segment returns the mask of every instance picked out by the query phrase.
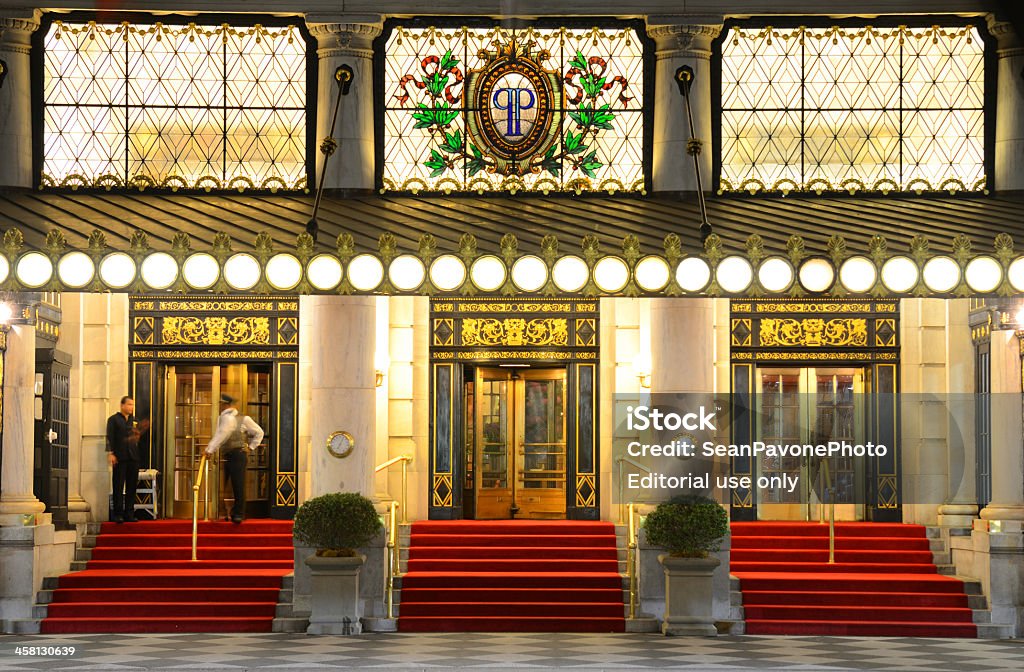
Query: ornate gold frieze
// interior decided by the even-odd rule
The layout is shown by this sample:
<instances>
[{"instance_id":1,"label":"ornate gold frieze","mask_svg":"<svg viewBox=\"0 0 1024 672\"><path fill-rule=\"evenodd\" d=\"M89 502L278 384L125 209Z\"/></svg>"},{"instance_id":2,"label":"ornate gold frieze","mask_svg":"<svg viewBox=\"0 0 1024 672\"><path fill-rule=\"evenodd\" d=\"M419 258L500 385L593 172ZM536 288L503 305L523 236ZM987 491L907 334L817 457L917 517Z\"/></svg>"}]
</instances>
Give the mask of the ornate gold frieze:
<instances>
[{"instance_id":1,"label":"ornate gold frieze","mask_svg":"<svg viewBox=\"0 0 1024 672\"><path fill-rule=\"evenodd\" d=\"M593 313L598 312L598 306L597 302L589 302L587 303L575 303L574 306L576 312L585 313Z\"/></svg>"},{"instance_id":2,"label":"ornate gold frieze","mask_svg":"<svg viewBox=\"0 0 1024 672\"><path fill-rule=\"evenodd\" d=\"M243 351L227 349L223 350L206 350L202 351L196 350L183 351L149 350L132 350L132 358L136 360L158 359L179 360L224 360L233 361L287 359L298 359L298 353L294 351L279 351L269 350Z\"/></svg>"},{"instance_id":3,"label":"ornate gold frieze","mask_svg":"<svg viewBox=\"0 0 1024 672\"><path fill-rule=\"evenodd\" d=\"M852 361L875 360L894 360L898 357L896 352L826 352L818 351L808 352L757 352L756 359L761 362L770 361L798 361L802 362L825 361ZM754 360L755 354L749 353L733 353L732 360Z\"/></svg>"},{"instance_id":4,"label":"ornate gold frieze","mask_svg":"<svg viewBox=\"0 0 1024 672\"><path fill-rule=\"evenodd\" d=\"M270 301L210 301L168 300L166 301L159 301L157 310L164 312L266 312L275 310L274 303Z\"/></svg>"},{"instance_id":5,"label":"ornate gold frieze","mask_svg":"<svg viewBox=\"0 0 1024 672\"><path fill-rule=\"evenodd\" d=\"M732 312L751 312L751 303L744 303L732 302L730 307Z\"/></svg>"},{"instance_id":6,"label":"ornate gold frieze","mask_svg":"<svg viewBox=\"0 0 1024 672\"><path fill-rule=\"evenodd\" d=\"M760 320L759 333L759 345L763 347L867 347L867 319L838 318L834 319L768 319Z\"/></svg>"},{"instance_id":7,"label":"ornate gold frieze","mask_svg":"<svg viewBox=\"0 0 1024 672\"><path fill-rule=\"evenodd\" d=\"M287 302L283 301L278 303L278 310L283 311L299 311L299 306L298 302L291 301Z\"/></svg>"},{"instance_id":8,"label":"ornate gold frieze","mask_svg":"<svg viewBox=\"0 0 1024 672\"><path fill-rule=\"evenodd\" d=\"M754 304L756 312L769 313L872 313L872 307L870 303L830 302L826 303L808 302L766 302Z\"/></svg>"},{"instance_id":9,"label":"ornate gold frieze","mask_svg":"<svg viewBox=\"0 0 1024 672\"><path fill-rule=\"evenodd\" d=\"M267 317L204 317L167 316L162 319L161 340L162 345L266 345L270 343L270 323Z\"/></svg>"},{"instance_id":10,"label":"ornate gold frieze","mask_svg":"<svg viewBox=\"0 0 1024 672\"><path fill-rule=\"evenodd\" d=\"M515 318L502 320L491 318L463 318L461 328L461 346L566 346L568 342L568 327L566 319L552 318L525 319Z\"/></svg>"},{"instance_id":11,"label":"ornate gold frieze","mask_svg":"<svg viewBox=\"0 0 1024 672\"><path fill-rule=\"evenodd\" d=\"M875 307L875 311L881 313L894 313L898 312L899 303L876 303Z\"/></svg>"},{"instance_id":12,"label":"ornate gold frieze","mask_svg":"<svg viewBox=\"0 0 1024 672\"><path fill-rule=\"evenodd\" d=\"M133 304L132 309L136 311L142 311L146 310L150 311L155 310L155 301L134 301Z\"/></svg>"},{"instance_id":13,"label":"ornate gold frieze","mask_svg":"<svg viewBox=\"0 0 1024 672\"><path fill-rule=\"evenodd\" d=\"M595 353L575 353L564 351L488 351L486 352L460 352L456 354L457 359L474 361L479 360L519 359L526 360L554 360L591 359L585 355L594 355ZM435 359L448 359L447 353L435 353Z\"/></svg>"},{"instance_id":14,"label":"ornate gold frieze","mask_svg":"<svg viewBox=\"0 0 1024 672\"><path fill-rule=\"evenodd\" d=\"M522 302L521 302L459 302L457 306L459 312L468 313L529 313L572 312L573 308L571 303Z\"/></svg>"}]
</instances>

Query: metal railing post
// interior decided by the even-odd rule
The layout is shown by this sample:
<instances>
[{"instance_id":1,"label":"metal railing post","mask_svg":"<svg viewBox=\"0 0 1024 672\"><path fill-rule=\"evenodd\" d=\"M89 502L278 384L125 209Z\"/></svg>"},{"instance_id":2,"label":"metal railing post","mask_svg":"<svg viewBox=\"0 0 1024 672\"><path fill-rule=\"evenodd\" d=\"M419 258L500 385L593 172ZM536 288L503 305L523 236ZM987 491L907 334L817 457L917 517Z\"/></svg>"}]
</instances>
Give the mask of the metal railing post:
<instances>
[{"instance_id":1,"label":"metal railing post","mask_svg":"<svg viewBox=\"0 0 1024 672\"><path fill-rule=\"evenodd\" d=\"M197 476L193 486L193 516L191 558L192 561L197 561L198 512L198 503L199 489L203 482L203 478L204 474L208 468L208 461L207 456L204 452L197 472ZM207 480L207 493L208 491L208 478ZM208 515L208 504L206 514Z\"/></svg>"}]
</instances>

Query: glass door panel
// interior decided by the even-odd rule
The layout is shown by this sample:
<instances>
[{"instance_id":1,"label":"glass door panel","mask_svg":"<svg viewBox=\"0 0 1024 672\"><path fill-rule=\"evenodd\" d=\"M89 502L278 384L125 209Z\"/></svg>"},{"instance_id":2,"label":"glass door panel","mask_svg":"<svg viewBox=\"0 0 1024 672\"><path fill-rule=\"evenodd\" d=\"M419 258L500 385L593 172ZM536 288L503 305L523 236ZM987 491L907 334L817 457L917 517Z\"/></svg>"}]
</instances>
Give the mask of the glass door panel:
<instances>
[{"instance_id":1,"label":"glass door panel","mask_svg":"<svg viewBox=\"0 0 1024 672\"><path fill-rule=\"evenodd\" d=\"M477 467L476 518L482 519L508 518L513 503L509 456L512 450L512 439L510 406L512 388L511 373L501 370L478 369L476 385L477 398L476 443L478 452Z\"/></svg>"},{"instance_id":2,"label":"glass door panel","mask_svg":"<svg viewBox=\"0 0 1024 672\"><path fill-rule=\"evenodd\" d=\"M827 444L831 442L864 443L866 419L862 402L865 385L863 369L790 368L786 369L759 369L756 376L760 426L757 432L759 439L769 444ZM861 520L864 516L863 501L865 464L863 458L842 457L816 458L762 456L757 463L757 476L769 478L769 483L797 483L796 487L776 486L759 489L758 518L766 520L818 520L830 514L823 508L834 502L836 520Z\"/></svg>"},{"instance_id":3,"label":"glass door panel","mask_svg":"<svg viewBox=\"0 0 1024 672\"><path fill-rule=\"evenodd\" d=\"M172 475L172 486L164 491L169 500L165 502L165 510L174 518L189 518L192 514L193 486L202 455L214 433L219 407L215 402L219 397L220 378L218 367L170 367L168 378L167 410L168 416L167 458L168 464L164 472ZM211 505L208 517L206 502L217 502L219 480L216 460L210 462L207 485L210 498L205 497L207 488L200 491L199 515L204 518L217 516Z\"/></svg>"}]
</instances>

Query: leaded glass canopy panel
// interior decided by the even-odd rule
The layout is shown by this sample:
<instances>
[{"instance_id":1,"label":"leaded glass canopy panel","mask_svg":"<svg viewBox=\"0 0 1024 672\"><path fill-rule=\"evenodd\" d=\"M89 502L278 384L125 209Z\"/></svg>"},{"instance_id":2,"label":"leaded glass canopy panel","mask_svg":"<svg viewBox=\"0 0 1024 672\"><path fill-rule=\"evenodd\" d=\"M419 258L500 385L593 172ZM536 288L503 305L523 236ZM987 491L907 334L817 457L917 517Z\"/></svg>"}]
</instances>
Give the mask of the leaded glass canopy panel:
<instances>
[{"instance_id":1,"label":"leaded glass canopy panel","mask_svg":"<svg viewBox=\"0 0 1024 672\"><path fill-rule=\"evenodd\" d=\"M721 190L761 191L984 191L986 184L985 143L985 45L976 27L862 28L730 29L722 43Z\"/></svg>"},{"instance_id":2,"label":"leaded glass canopy panel","mask_svg":"<svg viewBox=\"0 0 1024 672\"><path fill-rule=\"evenodd\" d=\"M642 191L644 187L644 48L634 28L543 29L396 27L387 38L382 93L384 101L383 144L381 187L390 190L433 191Z\"/></svg>"},{"instance_id":3,"label":"leaded glass canopy panel","mask_svg":"<svg viewBox=\"0 0 1024 672\"><path fill-rule=\"evenodd\" d=\"M306 117L307 103L306 42L296 26L269 28L260 25L207 27L195 25L77 22L54 21L44 37L43 132L43 186L160 187L175 189L237 189L304 190L307 184Z\"/></svg>"}]
</instances>

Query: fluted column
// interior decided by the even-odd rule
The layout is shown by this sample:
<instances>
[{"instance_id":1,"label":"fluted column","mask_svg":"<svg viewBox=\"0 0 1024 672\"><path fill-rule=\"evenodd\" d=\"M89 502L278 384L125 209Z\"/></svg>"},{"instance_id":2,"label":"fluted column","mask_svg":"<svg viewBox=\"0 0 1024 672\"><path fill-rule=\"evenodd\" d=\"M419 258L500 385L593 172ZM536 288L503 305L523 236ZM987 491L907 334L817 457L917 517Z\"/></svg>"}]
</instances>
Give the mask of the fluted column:
<instances>
[{"instance_id":1,"label":"fluted column","mask_svg":"<svg viewBox=\"0 0 1024 672\"><path fill-rule=\"evenodd\" d=\"M1024 77L1020 76L1024 68L1024 44L1010 23L997 21L993 15L988 15L988 31L997 39L998 73L996 80L997 96L996 108L994 186L998 191L1024 190Z\"/></svg>"},{"instance_id":2,"label":"fluted column","mask_svg":"<svg viewBox=\"0 0 1024 672\"><path fill-rule=\"evenodd\" d=\"M945 527L969 528L978 512L976 500L975 392L974 348L968 323L969 299L952 299L944 302L946 317L946 366L947 416L947 498L938 509L938 524Z\"/></svg>"},{"instance_id":3,"label":"fluted column","mask_svg":"<svg viewBox=\"0 0 1024 672\"><path fill-rule=\"evenodd\" d=\"M696 182L692 158L687 153L687 143L690 137L684 101L675 80L676 69L687 64L694 70L695 78L689 91L694 125L693 136L703 142L703 148L699 158L703 191L713 191L716 186L711 184L712 158L711 134L712 130L712 115L710 69L711 43L721 32L723 20L722 16L650 16L647 21L647 33L656 43L654 119L652 158L653 189L657 192L696 192Z\"/></svg>"},{"instance_id":4,"label":"fluted column","mask_svg":"<svg viewBox=\"0 0 1024 672\"><path fill-rule=\"evenodd\" d=\"M22 515L42 513L46 506L33 495L34 432L35 327L30 325L18 325L10 328L7 337L7 348L4 361L3 398L3 453L0 485L0 526L23 526Z\"/></svg>"},{"instance_id":5,"label":"fluted column","mask_svg":"<svg viewBox=\"0 0 1024 672\"><path fill-rule=\"evenodd\" d=\"M377 389L375 383L376 297L319 296L312 298L312 335L309 357L313 364L312 371L310 412L311 428L311 497L334 492L358 492L369 497L374 494L373 470L375 466ZM348 431L354 437L355 447L346 458L337 458L326 450L326 439L333 431Z\"/></svg>"},{"instance_id":6,"label":"fluted column","mask_svg":"<svg viewBox=\"0 0 1024 672\"><path fill-rule=\"evenodd\" d=\"M32 34L39 26L39 11L34 9L0 9L0 66L4 69L0 74L0 187L31 187L33 182L32 167L32 120L30 42Z\"/></svg>"},{"instance_id":7,"label":"fluted column","mask_svg":"<svg viewBox=\"0 0 1024 672\"><path fill-rule=\"evenodd\" d=\"M318 40L319 84L317 96L317 144L329 136L338 96L338 83L335 78L336 69L343 64L352 67L354 75L350 92L342 98L335 131L333 137L340 143L336 154L328 164L325 183L325 189L339 189L366 192L375 187L375 166L373 68L372 42L382 32L381 16L337 16L307 15L306 19L311 35ZM317 150L317 180L323 163L323 154Z\"/></svg>"},{"instance_id":8,"label":"fluted column","mask_svg":"<svg viewBox=\"0 0 1024 672\"><path fill-rule=\"evenodd\" d=\"M993 331L991 338L991 425L992 500L980 513L981 519L1024 521L1024 445L1022 415L1022 377L1020 339L1013 331Z\"/></svg>"},{"instance_id":9,"label":"fluted column","mask_svg":"<svg viewBox=\"0 0 1024 672\"><path fill-rule=\"evenodd\" d=\"M715 336L714 299L651 299L651 393L703 393L710 394L714 392Z\"/></svg>"}]
</instances>

